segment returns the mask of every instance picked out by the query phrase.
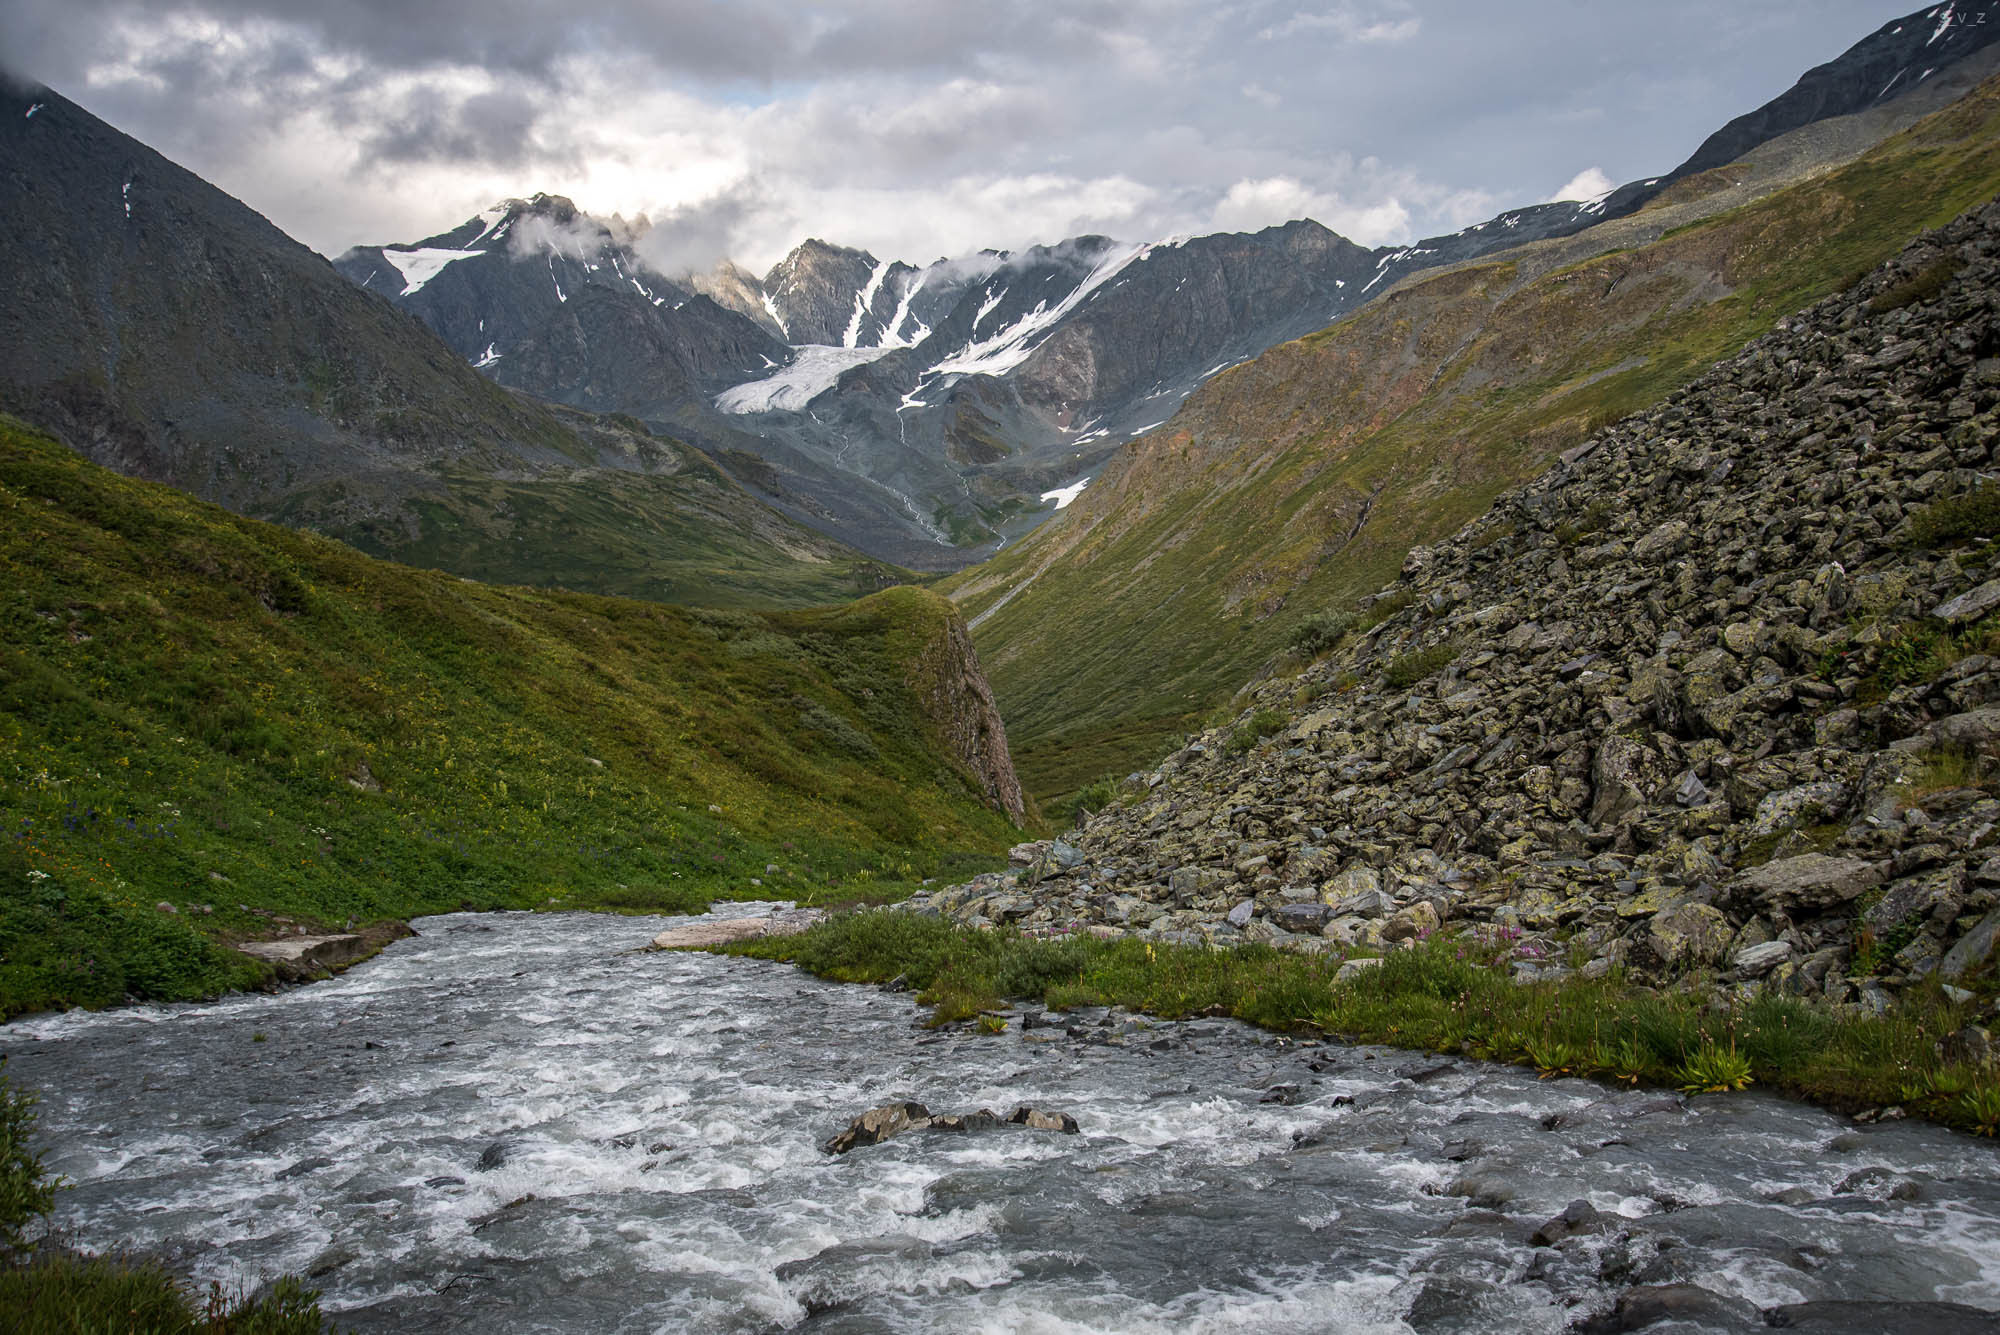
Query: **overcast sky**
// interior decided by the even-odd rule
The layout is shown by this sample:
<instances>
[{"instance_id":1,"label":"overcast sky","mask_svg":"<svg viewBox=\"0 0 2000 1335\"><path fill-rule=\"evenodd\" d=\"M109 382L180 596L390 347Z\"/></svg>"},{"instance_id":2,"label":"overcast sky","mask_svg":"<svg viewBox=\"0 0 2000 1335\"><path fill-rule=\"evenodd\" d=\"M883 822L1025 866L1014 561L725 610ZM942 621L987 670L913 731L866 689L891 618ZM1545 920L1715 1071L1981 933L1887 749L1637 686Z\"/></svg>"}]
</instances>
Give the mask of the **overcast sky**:
<instances>
[{"instance_id":1,"label":"overcast sky","mask_svg":"<svg viewBox=\"0 0 2000 1335\"><path fill-rule=\"evenodd\" d=\"M808 234L914 261L1095 231L1127 239L1259 226L1307 215L1371 246L1454 229L1506 207L1576 195L1672 168L1710 132L1914 5L1850 0L1339 0L840 0L790 4L772 0L206 0L0 0L0 57L245 201L328 256L359 242L409 241L445 230L501 197L552 191L597 214L645 212L663 226L668 264L705 267L725 253L760 272Z\"/></svg>"}]
</instances>

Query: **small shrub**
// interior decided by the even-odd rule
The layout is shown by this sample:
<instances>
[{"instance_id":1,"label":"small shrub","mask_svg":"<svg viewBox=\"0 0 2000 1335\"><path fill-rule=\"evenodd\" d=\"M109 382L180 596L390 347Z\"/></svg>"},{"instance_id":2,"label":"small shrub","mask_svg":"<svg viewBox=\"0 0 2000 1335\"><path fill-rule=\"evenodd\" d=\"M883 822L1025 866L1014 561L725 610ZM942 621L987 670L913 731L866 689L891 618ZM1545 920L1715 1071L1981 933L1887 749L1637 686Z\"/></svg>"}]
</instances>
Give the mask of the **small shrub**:
<instances>
[{"instance_id":1,"label":"small shrub","mask_svg":"<svg viewBox=\"0 0 2000 1335\"><path fill-rule=\"evenodd\" d=\"M24 1230L50 1212L58 1183L47 1177L39 1155L28 1147L35 1120L35 1095L14 1091L0 1074L0 1254L22 1246Z\"/></svg>"},{"instance_id":2,"label":"small shrub","mask_svg":"<svg viewBox=\"0 0 2000 1335\"><path fill-rule=\"evenodd\" d=\"M1911 547L1934 548L1965 539L1986 539L2000 535L2000 484L1982 482L1971 489L1939 500L1913 513L1909 520L1908 543Z\"/></svg>"},{"instance_id":3,"label":"small shrub","mask_svg":"<svg viewBox=\"0 0 2000 1335\"><path fill-rule=\"evenodd\" d=\"M1994 1136L2000 1132L2000 1085L1988 1085L1961 1095L1955 1103L1954 1108L1966 1129L1977 1135Z\"/></svg>"},{"instance_id":4,"label":"small shrub","mask_svg":"<svg viewBox=\"0 0 2000 1335\"><path fill-rule=\"evenodd\" d=\"M1225 748L1230 754L1239 754L1249 751L1265 739L1283 730L1289 723L1289 718L1277 709L1263 708L1256 711L1231 734Z\"/></svg>"},{"instance_id":5,"label":"small shrub","mask_svg":"<svg viewBox=\"0 0 2000 1335\"><path fill-rule=\"evenodd\" d=\"M1880 315L1931 299L1938 295L1963 266L1964 261L1955 254L1939 259L1910 277L1894 284L1870 300L1868 307L1871 313Z\"/></svg>"},{"instance_id":6,"label":"small shrub","mask_svg":"<svg viewBox=\"0 0 2000 1335\"><path fill-rule=\"evenodd\" d=\"M1385 667L1383 675L1384 685L1391 689L1400 690L1429 677L1457 658L1460 651L1455 643L1447 642L1414 651L1398 656Z\"/></svg>"},{"instance_id":7,"label":"small shrub","mask_svg":"<svg viewBox=\"0 0 2000 1335\"><path fill-rule=\"evenodd\" d=\"M1084 786L1070 802L1067 809L1072 818L1079 818L1086 813L1094 814L1107 808L1117 801L1123 786L1123 781L1116 776L1107 774Z\"/></svg>"},{"instance_id":8,"label":"small shrub","mask_svg":"<svg viewBox=\"0 0 2000 1335\"><path fill-rule=\"evenodd\" d=\"M1575 519L1559 525L1553 535L1562 546L1571 547L1581 544L1582 540L1603 530L1607 524L1611 511L1610 503L1601 501L1592 505Z\"/></svg>"},{"instance_id":9,"label":"small shrub","mask_svg":"<svg viewBox=\"0 0 2000 1335\"><path fill-rule=\"evenodd\" d=\"M1334 648L1355 624L1354 616L1337 613L1323 613L1309 617L1294 627L1287 641L1287 652L1300 660L1311 660Z\"/></svg>"},{"instance_id":10,"label":"small shrub","mask_svg":"<svg viewBox=\"0 0 2000 1335\"><path fill-rule=\"evenodd\" d=\"M1541 1080L1576 1074L1581 1063L1578 1053L1568 1044L1552 1039L1540 1039L1527 1041L1525 1054L1538 1072Z\"/></svg>"},{"instance_id":11,"label":"small shrub","mask_svg":"<svg viewBox=\"0 0 2000 1335\"><path fill-rule=\"evenodd\" d=\"M1473 551L1484 551L1515 535L1517 531L1516 526L1510 522L1504 522L1484 529L1474 536L1468 544Z\"/></svg>"}]
</instances>

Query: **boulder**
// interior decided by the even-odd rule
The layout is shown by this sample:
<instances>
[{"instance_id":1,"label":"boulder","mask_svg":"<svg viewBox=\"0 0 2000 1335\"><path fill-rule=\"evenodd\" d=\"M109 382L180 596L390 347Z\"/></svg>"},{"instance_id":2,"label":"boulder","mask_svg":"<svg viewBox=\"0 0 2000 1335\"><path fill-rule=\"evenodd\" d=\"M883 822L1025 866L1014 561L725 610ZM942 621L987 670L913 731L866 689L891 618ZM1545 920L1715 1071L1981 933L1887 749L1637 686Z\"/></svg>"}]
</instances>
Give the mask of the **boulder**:
<instances>
[{"instance_id":1,"label":"boulder","mask_svg":"<svg viewBox=\"0 0 2000 1335\"><path fill-rule=\"evenodd\" d=\"M1774 940L1744 947L1735 953L1731 961L1731 975L1740 981L1751 981L1764 977L1789 960L1794 952L1790 941Z\"/></svg>"},{"instance_id":2,"label":"boulder","mask_svg":"<svg viewBox=\"0 0 2000 1335\"><path fill-rule=\"evenodd\" d=\"M1078 1135L1080 1126L1072 1115L1019 1105L1005 1119L985 1108L970 1113L932 1114L920 1103L906 1101L883 1105L860 1115L823 1145L823 1152L840 1155L863 1146L874 1145L903 1134L918 1131L964 1134L979 1131L1002 1131L1018 1128Z\"/></svg>"},{"instance_id":3,"label":"boulder","mask_svg":"<svg viewBox=\"0 0 2000 1335\"><path fill-rule=\"evenodd\" d=\"M1719 961L1726 952L1733 934L1725 916L1713 907L1697 903L1682 903L1654 915L1647 927L1647 943L1662 964L1672 968L1709 964Z\"/></svg>"},{"instance_id":4,"label":"boulder","mask_svg":"<svg viewBox=\"0 0 2000 1335\"><path fill-rule=\"evenodd\" d=\"M1996 945L2000 943L2000 909L1995 909L1946 952L1938 968L1940 978L1956 978L1980 967L1994 954Z\"/></svg>"},{"instance_id":5,"label":"boulder","mask_svg":"<svg viewBox=\"0 0 2000 1335\"><path fill-rule=\"evenodd\" d=\"M1995 608L2000 608L2000 580L1992 580L1943 602L1932 609L1931 615L1944 621L1957 623L1977 621Z\"/></svg>"},{"instance_id":6,"label":"boulder","mask_svg":"<svg viewBox=\"0 0 2000 1335\"><path fill-rule=\"evenodd\" d=\"M1337 970L1334 980L1335 985L1354 981L1363 974L1381 965L1384 961L1379 957L1366 957L1347 961Z\"/></svg>"},{"instance_id":7,"label":"boulder","mask_svg":"<svg viewBox=\"0 0 2000 1335\"><path fill-rule=\"evenodd\" d=\"M1875 864L1856 859L1812 853L1771 861L1738 878L1737 896L1761 907L1785 910L1824 910L1850 901L1883 881L1883 874Z\"/></svg>"},{"instance_id":8,"label":"boulder","mask_svg":"<svg viewBox=\"0 0 2000 1335\"><path fill-rule=\"evenodd\" d=\"M878 1144L897 1135L930 1125L930 1113L924 1105L914 1102L899 1102L876 1107L854 1118L847 1127L829 1140L823 1148L826 1153L843 1154L861 1146Z\"/></svg>"}]
</instances>

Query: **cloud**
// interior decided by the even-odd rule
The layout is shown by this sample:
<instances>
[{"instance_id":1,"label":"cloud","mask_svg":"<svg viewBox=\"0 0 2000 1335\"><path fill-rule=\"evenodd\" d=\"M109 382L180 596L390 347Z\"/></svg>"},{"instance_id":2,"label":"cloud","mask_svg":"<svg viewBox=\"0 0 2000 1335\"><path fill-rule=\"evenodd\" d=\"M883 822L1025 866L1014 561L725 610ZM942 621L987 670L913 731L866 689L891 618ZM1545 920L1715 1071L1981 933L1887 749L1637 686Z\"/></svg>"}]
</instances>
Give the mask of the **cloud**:
<instances>
[{"instance_id":1,"label":"cloud","mask_svg":"<svg viewBox=\"0 0 2000 1335\"><path fill-rule=\"evenodd\" d=\"M1760 103L1879 23L1879 0L1772 0L1748 16L1731 0L1687 0L1672 24L1643 7L1526 0L1519 6L1446 6L1409 0L1075 0L1058 7L1017 0L962 6L923 0L731 0L565 0L432 0L418 10L399 0L5 0L0 3L0 56L234 194L322 252L434 235L504 197L561 193L592 214L651 215L656 264L699 268L720 253L762 269L808 235L912 261L1043 243L1089 231L1131 240L1310 216L1362 242L1398 242L1447 231L1541 197L1540 183L1592 162L1607 179L1634 179L1669 168L1725 120Z\"/></svg>"},{"instance_id":2,"label":"cloud","mask_svg":"<svg viewBox=\"0 0 2000 1335\"><path fill-rule=\"evenodd\" d=\"M1589 201L1615 190L1618 185L1598 166L1592 166L1579 173L1574 177L1545 202Z\"/></svg>"},{"instance_id":3,"label":"cloud","mask_svg":"<svg viewBox=\"0 0 2000 1335\"><path fill-rule=\"evenodd\" d=\"M756 222L763 221L769 231L774 211L769 198L757 181L744 179L707 198L676 205L657 218L636 243L639 256L659 272L670 277L711 272L722 261L745 256L744 242ZM778 227L789 230L793 222L778 211Z\"/></svg>"},{"instance_id":4,"label":"cloud","mask_svg":"<svg viewBox=\"0 0 2000 1335\"><path fill-rule=\"evenodd\" d=\"M1258 34L1259 39L1267 42L1308 34L1329 34L1344 43L1393 44L1407 42L1417 37L1422 30L1422 19L1408 13L1408 3L1365 5L1348 3L1316 12L1296 11L1285 20L1263 28Z\"/></svg>"}]
</instances>

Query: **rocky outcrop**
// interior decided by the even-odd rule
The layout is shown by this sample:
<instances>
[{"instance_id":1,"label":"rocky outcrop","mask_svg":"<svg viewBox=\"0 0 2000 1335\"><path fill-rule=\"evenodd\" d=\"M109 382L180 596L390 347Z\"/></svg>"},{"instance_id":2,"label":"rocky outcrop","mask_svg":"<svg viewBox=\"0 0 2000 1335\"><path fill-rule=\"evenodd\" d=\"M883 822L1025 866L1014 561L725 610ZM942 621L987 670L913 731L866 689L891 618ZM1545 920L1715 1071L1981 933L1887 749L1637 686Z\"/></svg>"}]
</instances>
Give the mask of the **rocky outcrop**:
<instances>
[{"instance_id":1,"label":"rocky outcrop","mask_svg":"<svg viewBox=\"0 0 2000 1335\"><path fill-rule=\"evenodd\" d=\"M374 956L392 941L415 934L406 922L392 921L373 924L359 932L322 935L298 935L236 944L237 951L270 965L281 982L297 983L321 980Z\"/></svg>"},{"instance_id":2,"label":"rocky outcrop","mask_svg":"<svg viewBox=\"0 0 2000 1335\"><path fill-rule=\"evenodd\" d=\"M1990 966L2000 903L2000 778L1990 706L2000 702L2000 622L1978 609L1999 557L2000 375L2000 205L1922 238L1892 264L1795 318L1655 409L1595 434L1443 545L1416 553L1319 661L1246 690L1239 720L1195 737L1067 840L1076 854L930 895L916 907L1048 933L1090 928L1169 940L1384 952L1463 923L1510 943L1522 979L1626 968L1645 976L1711 968L1739 985L1768 985L1879 1008L1896 989L1933 974L1962 980Z\"/></svg>"},{"instance_id":3,"label":"rocky outcrop","mask_svg":"<svg viewBox=\"0 0 2000 1335\"><path fill-rule=\"evenodd\" d=\"M943 625L912 666L910 681L946 752L976 779L987 802L1007 815L1018 827L1026 817L1025 799L1008 749L1003 722L963 617L946 602Z\"/></svg>"}]
</instances>

